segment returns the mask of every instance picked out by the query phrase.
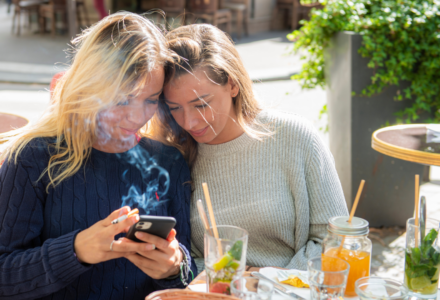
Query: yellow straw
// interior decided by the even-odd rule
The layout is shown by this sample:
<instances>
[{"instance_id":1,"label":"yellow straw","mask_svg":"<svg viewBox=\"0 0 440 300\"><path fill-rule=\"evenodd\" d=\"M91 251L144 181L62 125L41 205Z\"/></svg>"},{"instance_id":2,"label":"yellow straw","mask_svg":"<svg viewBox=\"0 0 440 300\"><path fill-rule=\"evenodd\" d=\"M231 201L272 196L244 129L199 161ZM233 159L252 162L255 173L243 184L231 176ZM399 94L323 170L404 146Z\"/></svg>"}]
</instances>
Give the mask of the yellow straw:
<instances>
[{"instance_id":1,"label":"yellow straw","mask_svg":"<svg viewBox=\"0 0 440 300\"><path fill-rule=\"evenodd\" d=\"M206 199L206 203L208 208L209 215L211 222L215 238L217 239L219 253L221 257L223 254L220 239L219 241L219 236L215 219L211 201L210 197L207 183L202 183L203 191L204 189L204 194Z\"/></svg>"}]
</instances>

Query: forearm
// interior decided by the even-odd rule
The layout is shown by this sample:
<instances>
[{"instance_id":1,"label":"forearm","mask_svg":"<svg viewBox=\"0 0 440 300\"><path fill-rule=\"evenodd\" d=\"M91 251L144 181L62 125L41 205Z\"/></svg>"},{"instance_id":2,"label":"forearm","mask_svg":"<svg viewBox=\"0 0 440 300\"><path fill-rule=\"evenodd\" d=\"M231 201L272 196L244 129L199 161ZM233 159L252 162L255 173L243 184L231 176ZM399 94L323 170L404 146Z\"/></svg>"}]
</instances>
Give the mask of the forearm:
<instances>
[{"instance_id":1,"label":"forearm","mask_svg":"<svg viewBox=\"0 0 440 300\"><path fill-rule=\"evenodd\" d=\"M73 242L77 232L72 232L63 236L53 239L46 240L42 246L26 250L8 249L4 246L0 246L0 299L22 299L39 298L53 293L61 289L70 283L89 268L79 263L76 258L73 251Z\"/></svg>"}]
</instances>

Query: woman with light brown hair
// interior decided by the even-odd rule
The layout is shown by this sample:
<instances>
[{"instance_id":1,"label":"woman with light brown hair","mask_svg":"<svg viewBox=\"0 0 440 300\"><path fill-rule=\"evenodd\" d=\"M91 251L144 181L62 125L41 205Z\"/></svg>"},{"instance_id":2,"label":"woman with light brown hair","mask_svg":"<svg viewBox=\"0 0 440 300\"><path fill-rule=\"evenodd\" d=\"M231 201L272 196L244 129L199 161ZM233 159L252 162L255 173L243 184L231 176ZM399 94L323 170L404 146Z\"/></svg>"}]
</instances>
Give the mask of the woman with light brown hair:
<instances>
[{"instance_id":1,"label":"woman with light brown hair","mask_svg":"<svg viewBox=\"0 0 440 300\"><path fill-rule=\"evenodd\" d=\"M273 266L306 270L308 258L321 254L321 244L326 232L326 225L330 217L348 214L341 187L331 154L311 125L301 117L291 114L266 110L256 101L252 88L252 83L232 42L223 32L211 25L190 25L175 29L166 35L168 47L178 55L175 59L175 64L166 68L164 92L156 114L151 121L150 132L154 138L170 144L180 149L190 166L194 190L191 199L192 252L200 269L204 249L203 244L204 228L197 213L196 200L203 199L202 182L208 182L217 224L238 226L249 231L247 264L256 267Z\"/></svg>"},{"instance_id":2,"label":"woman with light brown hair","mask_svg":"<svg viewBox=\"0 0 440 300\"><path fill-rule=\"evenodd\" d=\"M182 288L191 280L190 268L196 269L190 258L190 228L189 224L190 174L187 164L178 150L147 138L144 132L146 124L156 111L164 80L164 67L173 62L172 54L167 48L163 34L145 17L129 13L118 13L107 17L90 28L73 41L76 52L70 67L56 85L50 105L43 116L34 124L0 135L0 142L6 142L6 148L0 158L6 160L0 169L0 299L143 299L152 291L169 288ZM166 239L145 233L135 235L141 242L134 242L122 236L139 219L139 214L134 214L116 224L112 221L123 215L127 215L131 208L138 208L140 214L171 216L177 220L177 224Z\"/></svg>"}]
</instances>

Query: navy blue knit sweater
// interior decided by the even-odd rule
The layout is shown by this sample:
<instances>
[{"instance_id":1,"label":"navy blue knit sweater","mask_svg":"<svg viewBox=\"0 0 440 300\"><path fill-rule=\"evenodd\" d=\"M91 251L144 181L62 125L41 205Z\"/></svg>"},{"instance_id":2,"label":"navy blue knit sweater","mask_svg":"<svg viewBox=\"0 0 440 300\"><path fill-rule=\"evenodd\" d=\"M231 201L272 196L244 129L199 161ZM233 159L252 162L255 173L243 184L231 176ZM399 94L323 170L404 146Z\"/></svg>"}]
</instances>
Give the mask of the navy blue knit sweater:
<instances>
[{"instance_id":1,"label":"navy blue knit sweater","mask_svg":"<svg viewBox=\"0 0 440 300\"><path fill-rule=\"evenodd\" d=\"M190 173L188 167L181 154L174 148L143 138L137 146L123 154L110 154L93 149L90 157L78 172L47 192L48 177L37 180L47 166L52 150L48 146L47 139L36 139L27 145L19 157L18 163L5 161L0 170L0 299L144 299L146 295L156 290L183 287L180 278L172 280L155 280L149 277L124 257L94 265L85 265L78 262L74 253L74 240L78 232L87 228L106 217L124 204L122 200L136 189L142 194L137 198L144 205L131 205L132 208L138 207L141 214L172 216L176 218L177 238L189 258L190 242L190 183ZM195 263L191 263L191 269L196 273Z\"/></svg>"}]
</instances>

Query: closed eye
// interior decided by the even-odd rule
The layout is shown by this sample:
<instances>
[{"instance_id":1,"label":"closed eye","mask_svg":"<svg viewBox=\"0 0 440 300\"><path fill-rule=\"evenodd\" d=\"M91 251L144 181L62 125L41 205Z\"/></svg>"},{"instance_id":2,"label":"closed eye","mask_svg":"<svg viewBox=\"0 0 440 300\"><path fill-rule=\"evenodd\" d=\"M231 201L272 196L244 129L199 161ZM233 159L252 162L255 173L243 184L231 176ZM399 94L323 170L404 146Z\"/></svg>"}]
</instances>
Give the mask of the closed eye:
<instances>
[{"instance_id":1,"label":"closed eye","mask_svg":"<svg viewBox=\"0 0 440 300\"><path fill-rule=\"evenodd\" d=\"M181 107L169 107L170 112L171 111L175 111L179 109Z\"/></svg>"},{"instance_id":2,"label":"closed eye","mask_svg":"<svg viewBox=\"0 0 440 300\"><path fill-rule=\"evenodd\" d=\"M117 104L117 106L125 106L129 104L129 100L124 100L126 101L122 101Z\"/></svg>"},{"instance_id":3,"label":"closed eye","mask_svg":"<svg viewBox=\"0 0 440 300\"><path fill-rule=\"evenodd\" d=\"M204 108L208 106L208 104L206 103L203 104L195 106L197 108Z\"/></svg>"},{"instance_id":4,"label":"closed eye","mask_svg":"<svg viewBox=\"0 0 440 300\"><path fill-rule=\"evenodd\" d=\"M158 101L160 100L156 99L150 99L152 100L147 99L146 102L149 104L153 104L154 105L158 104Z\"/></svg>"}]
</instances>

